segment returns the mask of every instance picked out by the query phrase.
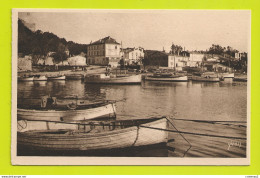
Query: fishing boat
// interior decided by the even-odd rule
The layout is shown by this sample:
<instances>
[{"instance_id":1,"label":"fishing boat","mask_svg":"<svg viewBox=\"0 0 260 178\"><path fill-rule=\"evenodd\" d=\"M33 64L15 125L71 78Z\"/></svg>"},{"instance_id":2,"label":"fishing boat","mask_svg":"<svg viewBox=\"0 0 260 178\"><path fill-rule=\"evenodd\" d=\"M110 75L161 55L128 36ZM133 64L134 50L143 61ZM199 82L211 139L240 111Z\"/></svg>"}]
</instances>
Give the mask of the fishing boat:
<instances>
[{"instance_id":1,"label":"fishing boat","mask_svg":"<svg viewBox=\"0 0 260 178\"><path fill-rule=\"evenodd\" d=\"M234 78L234 73L219 73L219 77L222 78Z\"/></svg>"},{"instance_id":2,"label":"fishing boat","mask_svg":"<svg viewBox=\"0 0 260 178\"><path fill-rule=\"evenodd\" d=\"M47 81L47 77L42 75L35 75L33 79L33 81Z\"/></svg>"},{"instance_id":3,"label":"fishing boat","mask_svg":"<svg viewBox=\"0 0 260 178\"><path fill-rule=\"evenodd\" d=\"M202 73L198 73L200 74L195 73L191 78L192 81L207 82L219 82L220 80L218 74L217 74L213 72L206 72Z\"/></svg>"},{"instance_id":4,"label":"fishing boat","mask_svg":"<svg viewBox=\"0 0 260 178\"><path fill-rule=\"evenodd\" d=\"M60 75L56 76L50 76L49 75L48 80L65 80L66 78L67 77L63 75Z\"/></svg>"},{"instance_id":5,"label":"fishing boat","mask_svg":"<svg viewBox=\"0 0 260 178\"><path fill-rule=\"evenodd\" d=\"M179 82L184 82L188 81L188 77L183 75L168 73L164 74L162 73L160 74L156 73L151 76L147 76L146 75L145 80L150 81L164 81Z\"/></svg>"},{"instance_id":6,"label":"fishing boat","mask_svg":"<svg viewBox=\"0 0 260 178\"><path fill-rule=\"evenodd\" d=\"M26 147L30 149L36 150L53 151L78 151L105 150L125 148L134 147L164 143L168 142L168 133L166 130L168 127L168 120L165 118L153 118L151 119L121 120L102 122L95 121L86 123L85 124L77 125L76 129L51 129L33 130L22 132L17 132L17 139L18 147Z\"/></svg>"},{"instance_id":7,"label":"fishing boat","mask_svg":"<svg viewBox=\"0 0 260 178\"><path fill-rule=\"evenodd\" d=\"M247 82L247 78L243 77L244 78L240 77L236 77L232 80L242 82Z\"/></svg>"},{"instance_id":8,"label":"fishing boat","mask_svg":"<svg viewBox=\"0 0 260 178\"><path fill-rule=\"evenodd\" d=\"M141 82L141 76L140 74L134 75L120 75L122 76L116 75L111 75L101 74L98 74L94 75L89 75L85 77L85 82L87 83L104 84L140 84Z\"/></svg>"},{"instance_id":9,"label":"fishing boat","mask_svg":"<svg viewBox=\"0 0 260 178\"><path fill-rule=\"evenodd\" d=\"M33 81L34 79L34 77L32 76L21 76L23 77L18 77L18 81L29 82Z\"/></svg>"},{"instance_id":10,"label":"fishing boat","mask_svg":"<svg viewBox=\"0 0 260 178\"><path fill-rule=\"evenodd\" d=\"M65 75L67 80L79 80L84 79L84 75L82 74L67 74L69 75Z\"/></svg>"},{"instance_id":11,"label":"fishing boat","mask_svg":"<svg viewBox=\"0 0 260 178\"><path fill-rule=\"evenodd\" d=\"M102 117L113 115L115 116L116 110L115 106L115 102L110 101L88 104L87 104L79 102L74 102L67 104L57 104L57 99L54 97L43 97L40 106L37 105L33 106L25 105L27 106L19 106L18 104L17 114L17 118L19 119L29 120L60 121L69 122L87 120Z\"/></svg>"}]
</instances>

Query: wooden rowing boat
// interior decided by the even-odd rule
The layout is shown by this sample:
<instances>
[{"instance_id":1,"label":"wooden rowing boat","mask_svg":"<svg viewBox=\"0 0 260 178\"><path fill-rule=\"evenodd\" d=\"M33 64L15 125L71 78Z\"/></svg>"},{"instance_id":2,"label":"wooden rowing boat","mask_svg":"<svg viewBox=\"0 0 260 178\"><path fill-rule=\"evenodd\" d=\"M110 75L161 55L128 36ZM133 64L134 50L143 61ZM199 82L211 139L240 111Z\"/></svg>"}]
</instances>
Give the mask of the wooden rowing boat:
<instances>
[{"instance_id":1,"label":"wooden rowing boat","mask_svg":"<svg viewBox=\"0 0 260 178\"><path fill-rule=\"evenodd\" d=\"M50 76L49 75L48 80L65 80L66 78L66 76L62 75L58 75L60 76Z\"/></svg>"},{"instance_id":2,"label":"wooden rowing boat","mask_svg":"<svg viewBox=\"0 0 260 178\"><path fill-rule=\"evenodd\" d=\"M33 81L34 79L34 77L32 76L26 76L22 77L18 77L18 81L29 82Z\"/></svg>"},{"instance_id":3,"label":"wooden rowing boat","mask_svg":"<svg viewBox=\"0 0 260 178\"><path fill-rule=\"evenodd\" d=\"M219 82L220 80L219 75L217 73L211 72L203 72L205 73L200 73L196 75L193 75L191 78L192 81L207 82Z\"/></svg>"},{"instance_id":4,"label":"wooden rowing boat","mask_svg":"<svg viewBox=\"0 0 260 178\"><path fill-rule=\"evenodd\" d=\"M27 120L50 121L62 121L69 122L87 120L106 116L111 115L115 115L116 110L114 102L101 102L99 103L87 104L79 105L75 105L74 103L66 105L55 105L55 104L49 107L44 108L40 107L35 107L33 108L28 106L27 109L24 105L23 107L19 106L18 107L17 112L17 116L18 120L21 119Z\"/></svg>"},{"instance_id":5,"label":"wooden rowing boat","mask_svg":"<svg viewBox=\"0 0 260 178\"><path fill-rule=\"evenodd\" d=\"M184 82L188 81L188 77L187 76L179 75L171 75L165 76L161 75L157 76L159 75L154 75L152 76L147 76L146 75L145 80L150 81L164 81L179 82Z\"/></svg>"},{"instance_id":6,"label":"wooden rowing boat","mask_svg":"<svg viewBox=\"0 0 260 178\"><path fill-rule=\"evenodd\" d=\"M98 75L89 75L85 77L85 82L88 83L105 84L140 84L141 82L141 76L140 74L136 75L124 76L117 76L101 74L96 74Z\"/></svg>"},{"instance_id":7,"label":"wooden rowing boat","mask_svg":"<svg viewBox=\"0 0 260 178\"><path fill-rule=\"evenodd\" d=\"M28 147L34 150L50 150L54 151L63 150L75 150L73 151L82 150L97 150L108 149L123 148L134 147L164 143L168 142L168 132L164 130L168 128L168 122L166 118L154 118L152 119L122 120L102 122L95 121L87 124L78 126L78 129L73 130L67 129L59 129L37 130L33 130L22 132L17 132L17 139L18 147Z\"/></svg>"}]
</instances>

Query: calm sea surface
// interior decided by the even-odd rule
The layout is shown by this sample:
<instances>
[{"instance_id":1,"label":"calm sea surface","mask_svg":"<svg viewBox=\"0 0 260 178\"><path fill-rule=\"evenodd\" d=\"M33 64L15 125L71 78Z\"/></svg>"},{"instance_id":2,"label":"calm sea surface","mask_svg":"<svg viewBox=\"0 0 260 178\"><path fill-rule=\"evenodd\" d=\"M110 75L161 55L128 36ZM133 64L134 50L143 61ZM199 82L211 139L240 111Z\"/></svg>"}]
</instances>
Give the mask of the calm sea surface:
<instances>
[{"instance_id":1,"label":"calm sea surface","mask_svg":"<svg viewBox=\"0 0 260 178\"><path fill-rule=\"evenodd\" d=\"M246 137L246 123L211 123L188 121L189 120L226 121L237 121L246 122L247 118L247 83L239 82L233 82L229 79L219 83L193 82L182 82L176 83L170 82L144 82L140 85L107 85L87 84L82 81L67 81L18 82L18 103L21 104L26 104L25 99L36 98L49 94L58 98L62 98L69 95L78 95L78 97L85 98L92 102L107 100L117 100L117 119L132 119L168 116L172 117L172 122L179 131L216 135L220 135L236 137ZM190 143L192 147L185 155L185 157L246 157L246 141L223 138L208 137L185 134L183 135L189 143L187 143L179 133L170 133L170 137L175 141L167 145L175 148L174 150L162 148L159 148L135 152L132 156L173 156L182 157L188 148ZM170 129L175 130L172 126ZM21 100L19 98L26 98Z\"/></svg>"}]
</instances>

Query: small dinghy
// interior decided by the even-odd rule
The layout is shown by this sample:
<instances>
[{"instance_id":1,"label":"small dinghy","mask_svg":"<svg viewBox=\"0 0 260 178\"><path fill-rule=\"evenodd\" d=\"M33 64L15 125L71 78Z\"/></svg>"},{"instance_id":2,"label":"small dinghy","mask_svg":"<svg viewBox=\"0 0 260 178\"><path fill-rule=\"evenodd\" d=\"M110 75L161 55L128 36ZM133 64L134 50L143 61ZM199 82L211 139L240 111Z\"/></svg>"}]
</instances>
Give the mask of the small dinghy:
<instances>
[{"instance_id":1,"label":"small dinghy","mask_svg":"<svg viewBox=\"0 0 260 178\"><path fill-rule=\"evenodd\" d=\"M60 75L56 76L50 76L49 75L48 80L65 80L66 78L67 77L63 75Z\"/></svg>"}]
</instances>

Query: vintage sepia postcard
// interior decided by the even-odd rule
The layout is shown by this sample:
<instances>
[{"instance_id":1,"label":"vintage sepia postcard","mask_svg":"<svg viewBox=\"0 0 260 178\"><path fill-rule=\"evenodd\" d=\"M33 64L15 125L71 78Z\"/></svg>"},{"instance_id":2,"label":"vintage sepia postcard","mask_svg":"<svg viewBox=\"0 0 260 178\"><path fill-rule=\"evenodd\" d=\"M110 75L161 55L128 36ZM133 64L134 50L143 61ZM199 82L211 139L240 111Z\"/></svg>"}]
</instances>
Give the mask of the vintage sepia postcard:
<instances>
[{"instance_id":1,"label":"vintage sepia postcard","mask_svg":"<svg viewBox=\"0 0 260 178\"><path fill-rule=\"evenodd\" d=\"M138 10L44 9L13 9L12 16L13 41L12 46L12 146L11 153L13 165L250 165L250 70L251 10Z\"/></svg>"}]
</instances>

